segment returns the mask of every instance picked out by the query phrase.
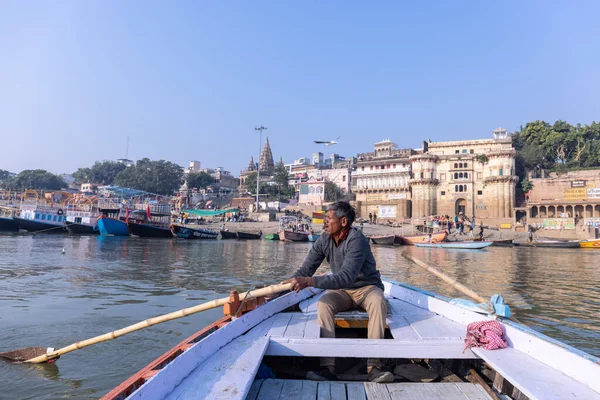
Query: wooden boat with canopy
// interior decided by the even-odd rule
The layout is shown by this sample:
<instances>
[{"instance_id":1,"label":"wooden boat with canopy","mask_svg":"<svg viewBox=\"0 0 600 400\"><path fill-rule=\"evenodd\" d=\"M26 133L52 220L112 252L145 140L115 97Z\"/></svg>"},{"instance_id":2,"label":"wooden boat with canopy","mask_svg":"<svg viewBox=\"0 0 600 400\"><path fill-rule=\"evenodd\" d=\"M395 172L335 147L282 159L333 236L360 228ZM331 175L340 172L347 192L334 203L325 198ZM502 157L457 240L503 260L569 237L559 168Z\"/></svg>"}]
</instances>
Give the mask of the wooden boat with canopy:
<instances>
[{"instance_id":1,"label":"wooden boat with canopy","mask_svg":"<svg viewBox=\"0 0 600 400\"><path fill-rule=\"evenodd\" d=\"M128 228L131 234L142 237L169 238L173 238L173 233L171 230L171 204L168 197L157 195L144 195L134 199L133 203L135 210L128 215L127 222Z\"/></svg>"},{"instance_id":2,"label":"wooden boat with canopy","mask_svg":"<svg viewBox=\"0 0 600 400\"><path fill-rule=\"evenodd\" d=\"M386 339L366 339L367 313L360 311L338 313L336 317L337 339L321 338L317 317L317 302L324 292L313 287L297 292L289 292L267 301L263 298L246 298L232 291L224 310L225 316L179 344L104 396L103 400L142 399L289 399L296 398L319 399L497 399L496 391L512 397L546 400L561 399L600 399L600 360L522 325L486 312L471 302L451 300L395 281L383 281L388 305ZM500 322L508 344L506 348L490 350L480 347L464 348L468 325L474 322ZM381 384L366 382L364 358L384 358L395 377L394 383ZM303 378L308 370L318 366L318 357L336 357L338 381L309 381ZM499 301L487 305L501 307Z\"/></svg>"}]
</instances>

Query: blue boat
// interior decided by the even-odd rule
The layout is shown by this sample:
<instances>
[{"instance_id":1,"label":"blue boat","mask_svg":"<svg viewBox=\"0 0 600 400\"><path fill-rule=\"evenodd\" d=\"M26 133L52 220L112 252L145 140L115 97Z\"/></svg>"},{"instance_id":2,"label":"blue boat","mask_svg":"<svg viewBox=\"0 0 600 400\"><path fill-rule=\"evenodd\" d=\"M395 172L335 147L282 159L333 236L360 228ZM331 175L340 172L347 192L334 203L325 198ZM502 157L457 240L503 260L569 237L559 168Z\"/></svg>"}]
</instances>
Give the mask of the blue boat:
<instances>
[{"instance_id":1,"label":"blue boat","mask_svg":"<svg viewBox=\"0 0 600 400\"><path fill-rule=\"evenodd\" d=\"M317 234L312 233L308 235L308 241L311 242L315 242L320 236L321 235Z\"/></svg>"},{"instance_id":2,"label":"blue boat","mask_svg":"<svg viewBox=\"0 0 600 400\"><path fill-rule=\"evenodd\" d=\"M18 232L19 230L19 226L17 222L11 217L12 218L4 217L0 217L0 232Z\"/></svg>"},{"instance_id":3,"label":"blue boat","mask_svg":"<svg viewBox=\"0 0 600 400\"><path fill-rule=\"evenodd\" d=\"M101 235L125 236L129 236L129 231L126 222L121 220L109 217L103 215L98 218L97 224Z\"/></svg>"},{"instance_id":4,"label":"blue boat","mask_svg":"<svg viewBox=\"0 0 600 400\"><path fill-rule=\"evenodd\" d=\"M469 241L465 242L451 242L429 243L418 243L414 244L418 247L439 248L464 249L482 249L492 245L494 242L474 241Z\"/></svg>"}]
</instances>

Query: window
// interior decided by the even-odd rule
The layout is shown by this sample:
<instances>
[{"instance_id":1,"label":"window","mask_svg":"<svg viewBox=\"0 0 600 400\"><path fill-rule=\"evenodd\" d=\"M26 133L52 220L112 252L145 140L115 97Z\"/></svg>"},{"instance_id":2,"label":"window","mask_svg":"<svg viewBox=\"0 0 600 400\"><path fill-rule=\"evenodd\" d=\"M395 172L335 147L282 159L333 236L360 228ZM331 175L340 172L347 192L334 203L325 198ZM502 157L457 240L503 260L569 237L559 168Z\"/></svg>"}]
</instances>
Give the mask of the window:
<instances>
[{"instance_id":1,"label":"window","mask_svg":"<svg viewBox=\"0 0 600 400\"><path fill-rule=\"evenodd\" d=\"M481 172L477 172L477 179L481 180L483 176L483 173Z\"/></svg>"},{"instance_id":2,"label":"window","mask_svg":"<svg viewBox=\"0 0 600 400\"><path fill-rule=\"evenodd\" d=\"M461 171L458 175L461 180L463 178L463 174Z\"/></svg>"},{"instance_id":3,"label":"window","mask_svg":"<svg viewBox=\"0 0 600 400\"><path fill-rule=\"evenodd\" d=\"M405 168L406 166L406 164L402 164L402 168Z\"/></svg>"},{"instance_id":4,"label":"window","mask_svg":"<svg viewBox=\"0 0 600 400\"><path fill-rule=\"evenodd\" d=\"M459 190L459 186L457 185L455 185L455 192L458 192Z\"/></svg>"},{"instance_id":5,"label":"window","mask_svg":"<svg viewBox=\"0 0 600 400\"><path fill-rule=\"evenodd\" d=\"M394 170L396 168L396 164L394 162L393 166Z\"/></svg>"},{"instance_id":6,"label":"window","mask_svg":"<svg viewBox=\"0 0 600 400\"><path fill-rule=\"evenodd\" d=\"M483 194L481 190L478 190L477 193L479 196L482 196Z\"/></svg>"},{"instance_id":7,"label":"window","mask_svg":"<svg viewBox=\"0 0 600 400\"><path fill-rule=\"evenodd\" d=\"M467 179L468 179L468 174L466 171L464 174L464 178Z\"/></svg>"},{"instance_id":8,"label":"window","mask_svg":"<svg viewBox=\"0 0 600 400\"><path fill-rule=\"evenodd\" d=\"M35 219L40 219L40 214L36 213L35 214Z\"/></svg>"},{"instance_id":9,"label":"window","mask_svg":"<svg viewBox=\"0 0 600 400\"><path fill-rule=\"evenodd\" d=\"M346 176L344 176L346 175L342 176L342 181L345 182L346 180Z\"/></svg>"},{"instance_id":10,"label":"window","mask_svg":"<svg viewBox=\"0 0 600 400\"><path fill-rule=\"evenodd\" d=\"M454 166L454 168L458 168L458 163L455 163Z\"/></svg>"},{"instance_id":11,"label":"window","mask_svg":"<svg viewBox=\"0 0 600 400\"><path fill-rule=\"evenodd\" d=\"M470 149L470 154L474 154L474 149Z\"/></svg>"},{"instance_id":12,"label":"window","mask_svg":"<svg viewBox=\"0 0 600 400\"><path fill-rule=\"evenodd\" d=\"M389 169L391 168L391 165L389 164L387 164L386 168Z\"/></svg>"},{"instance_id":13,"label":"window","mask_svg":"<svg viewBox=\"0 0 600 400\"><path fill-rule=\"evenodd\" d=\"M364 165L362 168L362 171L366 170L365 169Z\"/></svg>"},{"instance_id":14,"label":"window","mask_svg":"<svg viewBox=\"0 0 600 400\"><path fill-rule=\"evenodd\" d=\"M445 196L446 192L445 191L441 191L441 196Z\"/></svg>"},{"instance_id":15,"label":"window","mask_svg":"<svg viewBox=\"0 0 600 400\"><path fill-rule=\"evenodd\" d=\"M424 178L424 174L422 171L420 174L420 178L423 179Z\"/></svg>"},{"instance_id":16,"label":"window","mask_svg":"<svg viewBox=\"0 0 600 400\"><path fill-rule=\"evenodd\" d=\"M460 154L460 150L455 150L455 154Z\"/></svg>"},{"instance_id":17,"label":"window","mask_svg":"<svg viewBox=\"0 0 600 400\"><path fill-rule=\"evenodd\" d=\"M370 166L370 170L373 170L373 166Z\"/></svg>"},{"instance_id":18,"label":"window","mask_svg":"<svg viewBox=\"0 0 600 400\"><path fill-rule=\"evenodd\" d=\"M57 221L57 217L56 215L53 217L53 221Z\"/></svg>"},{"instance_id":19,"label":"window","mask_svg":"<svg viewBox=\"0 0 600 400\"><path fill-rule=\"evenodd\" d=\"M464 154L468 153L467 152L467 149L463 149L462 152Z\"/></svg>"},{"instance_id":20,"label":"window","mask_svg":"<svg viewBox=\"0 0 600 400\"><path fill-rule=\"evenodd\" d=\"M468 168L468 164L466 163L464 163L464 168Z\"/></svg>"},{"instance_id":21,"label":"window","mask_svg":"<svg viewBox=\"0 0 600 400\"><path fill-rule=\"evenodd\" d=\"M43 213L41 219L44 220L46 220L46 215L44 214Z\"/></svg>"},{"instance_id":22,"label":"window","mask_svg":"<svg viewBox=\"0 0 600 400\"><path fill-rule=\"evenodd\" d=\"M464 190L466 193L467 189L467 185L464 185Z\"/></svg>"},{"instance_id":23,"label":"window","mask_svg":"<svg viewBox=\"0 0 600 400\"><path fill-rule=\"evenodd\" d=\"M503 170L501 167L499 170L499 176L503 176Z\"/></svg>"},{"instance_id":24,"label":"window","mask_svg":"<svg viewBox=\"0 0 600 400\"><path fill-rule=\"evenodd\" d=\"M454 179L458 179L458 173L455 172L454 175Z\"/></svg>"},{"instance_id":25,"label":"window","mask_svg":"<svg viewBox=\"0 0 600 400\"><path fill-rule=\"evenodd\" d=\"M463 192L463 185L459 185L459 192Z\"/></svg>"},{"instance_id":26,"label":"window","mask_svg":"<svg viewBox=\"0 0 600 400\"><path fill-rule=\"evenodd\" d=\"M461 163L460 162L458 167L460 168L463 168L463 164Z\"/></svg>"},{"instance_id":27,"label":"window","mask_svg":"<svg viewBox=\"0 0 600 400\"><path fill-rule=\"evenodd\" d=\"M444 182L446 180L445 175L446 174L440 174L440 181Z\"/></svg>"}]
</instances>

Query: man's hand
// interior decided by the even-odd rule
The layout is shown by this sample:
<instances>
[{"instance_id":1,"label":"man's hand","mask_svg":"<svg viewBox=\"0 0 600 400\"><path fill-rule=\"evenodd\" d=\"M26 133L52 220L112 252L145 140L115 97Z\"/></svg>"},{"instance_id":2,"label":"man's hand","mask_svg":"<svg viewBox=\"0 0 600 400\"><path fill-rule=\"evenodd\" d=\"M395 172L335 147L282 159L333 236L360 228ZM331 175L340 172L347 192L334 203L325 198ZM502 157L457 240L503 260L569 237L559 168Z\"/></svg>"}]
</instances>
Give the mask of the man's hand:
<instances>
[{"instance_id":1,"label":"man's hand","mask_svg":"<svg viewBox=\"0 0 600 400\"><path fill-rule=\"evenodd\" d=\"M303 289L308 287L313 286L313 282L312 277L294 277L296 278L291 278L284 281L281 283L284 284L291 283L292 285L291 290L298 292Z\"/></svg>"}]
</instances>

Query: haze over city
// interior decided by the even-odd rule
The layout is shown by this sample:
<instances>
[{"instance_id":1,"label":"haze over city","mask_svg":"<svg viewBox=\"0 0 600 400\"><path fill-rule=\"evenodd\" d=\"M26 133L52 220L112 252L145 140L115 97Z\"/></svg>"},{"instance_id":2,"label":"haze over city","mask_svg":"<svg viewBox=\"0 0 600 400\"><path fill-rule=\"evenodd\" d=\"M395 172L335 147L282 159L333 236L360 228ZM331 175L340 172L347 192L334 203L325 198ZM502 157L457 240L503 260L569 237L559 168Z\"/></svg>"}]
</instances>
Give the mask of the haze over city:
<instances>
[{"instance_id":1,"label":"haze over city","mask_svg":"<svg viewBox=\"0 0 600 400\"><path fill-rule=\"evenodd\" d=\"M578 2L576 7L562 2L455 3L403 4L396 2L365 3L187 2L174 6L159 2L35 2L24 8L19 1L3 1L0 5L0 167L14 172L41 167L55 173L71 173L98 160L114 160L126 156L126 136L130 138L128 158L135 160L144 157L169 160L185 166L189 160L201 160L203 167L222 166L236 175L247 166L250 156L257 156L259 144L255 126L265 124L275 159L283 158L285 162L320 151L348 156L371 150L374 142L389 137L403 147L419 147L422 140L442 141L491 137L492 130L500 126L512 131L536 119L589 123L599 118L600 106L595 95L600 88L596 65L600 59L600 29L596 21L600 6L597 2ZM312 140L334 140L340 135L339 143L331 147L318 146Z\"/></svg>"}]
</instances>

